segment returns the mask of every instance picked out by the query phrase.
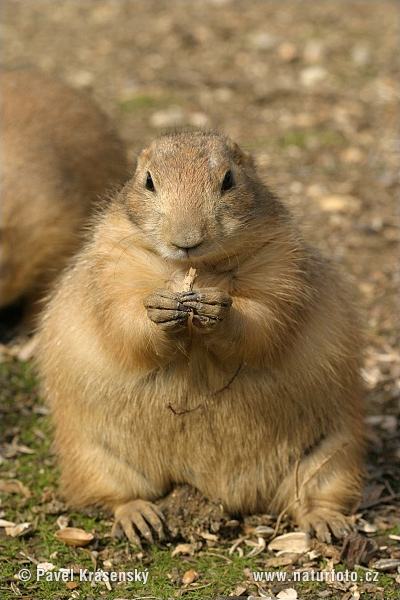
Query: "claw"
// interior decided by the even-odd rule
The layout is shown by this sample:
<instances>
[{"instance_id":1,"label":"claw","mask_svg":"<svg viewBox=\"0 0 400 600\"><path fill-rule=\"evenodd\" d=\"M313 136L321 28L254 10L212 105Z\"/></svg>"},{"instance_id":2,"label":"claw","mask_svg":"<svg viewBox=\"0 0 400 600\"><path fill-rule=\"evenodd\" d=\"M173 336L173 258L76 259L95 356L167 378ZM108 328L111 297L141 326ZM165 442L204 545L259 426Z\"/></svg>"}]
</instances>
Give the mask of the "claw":
<instances>
[{"instance_id":1,"label":"claw","mask_svg":"<svg viewBox=\"0 0 400 600\"><path fill-rule=\"evenodd\" d=\"M319 511L315 510L310 513L306 514L303 519L299 519L299 523L303 530L313 533L320 541L329 544L332 542L332 536L337 539L341 539L348 536L352 530L352 525L342 513L332 510L323 510Z\"/></svg>"},{"instance_id":2,"label":"claw","mask_svg":"<svg viewBox=\"0 0 400 600\"><path fill-rule=\"evenodd\" d=\"M164 517L160 509L153 504L143 500L135 500L119 506L115 510L115 522L112 529L112 535L120 540L124 533L131 543L141 549L141 544L140 535L149 543L154 543L154 541L150 525L156 533L160 540L164 538L163 525Z\"/></svg>"}]
</instances>

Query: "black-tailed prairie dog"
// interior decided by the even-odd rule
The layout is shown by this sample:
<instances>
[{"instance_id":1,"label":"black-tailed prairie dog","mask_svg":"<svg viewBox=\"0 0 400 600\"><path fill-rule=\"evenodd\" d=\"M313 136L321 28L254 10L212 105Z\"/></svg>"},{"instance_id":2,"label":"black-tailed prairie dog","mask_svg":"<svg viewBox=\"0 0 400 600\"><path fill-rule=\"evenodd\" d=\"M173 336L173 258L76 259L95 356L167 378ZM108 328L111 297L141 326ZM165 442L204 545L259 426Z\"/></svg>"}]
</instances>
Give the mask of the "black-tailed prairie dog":
<instances>
[{"instance_id":1,"label":"black-tailed prairie dog","mask_svg":"<svg viewBox=\"0 0 400 600\"><path fill-rule=\"evenodd\" d=\"M44 392L51 406L58 450L62 460L64 493L72 505L100 504L115 511L115 528L123 529L128 538L137 543L139 533L150 539L151 527L161 532L161 516L152 502L165 494L174 483L189 483L234 514L288 510L299 526L325 540L346 536L350 527L345 515L358 503L362 478L364 437L361 404L359 339L354 310L349 302L346 288L330 264L304 242L288 211L259 179L251 158L232 141L214 132L184 132L160 137L141 153L134 175L99 218L91 238L57 288L41 322L39 360Z\"/></svg>"},{"instance_id":2,"label":"black-tailed prairie dog","mask_svg":"<svg viewBox=\"0 0 400 600\"><path fill-rule=\"evenodd\" d=\"M42 296L53 279L60 271L69 257L81 244L83 227L92 207L107 189L117 184L126 175L127 165L125 149L105 116L85 97L56 80L34 71L2 71L1 78L1 265L0 307L6 306L25 296L30 304Z\"/></svg>"}]
</instances>

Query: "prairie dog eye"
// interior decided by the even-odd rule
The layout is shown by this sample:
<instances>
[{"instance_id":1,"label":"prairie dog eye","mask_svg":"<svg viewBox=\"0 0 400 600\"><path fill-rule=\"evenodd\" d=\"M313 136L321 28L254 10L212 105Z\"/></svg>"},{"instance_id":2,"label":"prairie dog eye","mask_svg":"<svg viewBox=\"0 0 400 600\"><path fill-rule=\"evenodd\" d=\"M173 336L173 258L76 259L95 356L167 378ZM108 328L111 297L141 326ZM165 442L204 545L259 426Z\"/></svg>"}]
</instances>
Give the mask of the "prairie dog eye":
<instances>
[{"instance_id":1,"label":"prairie dog eye","mask_svg":"<svg viewBox=\"0 0 400 600\"><path fill-rule=\"evenodd\" d=\"M222 183L221 190L223 192L227 191L233 187L234 183L233 176L231 170L228 170L225 175Z\"/></svg>"},{"instance_id":2,"label":"prairie dog eye","mask_svg":"<svg viewBox=\"0 0 400 600\"><path fill-rule=\"evenodd\" d=\"M147 190L151 191L155 191L155 187L151 176L150 172L147 172L146 182L145 186Z\"/></svg>"}]
</instances>

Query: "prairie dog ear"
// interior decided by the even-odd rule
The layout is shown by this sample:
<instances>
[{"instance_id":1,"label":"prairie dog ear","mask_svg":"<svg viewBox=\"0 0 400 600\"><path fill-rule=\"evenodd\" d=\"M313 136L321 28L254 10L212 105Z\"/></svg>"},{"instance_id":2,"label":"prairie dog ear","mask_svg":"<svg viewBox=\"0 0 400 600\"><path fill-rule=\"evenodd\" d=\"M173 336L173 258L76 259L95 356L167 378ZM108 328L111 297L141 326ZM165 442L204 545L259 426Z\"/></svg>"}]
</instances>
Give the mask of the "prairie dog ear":
<instances>
[{"instance_id":1,"label":"prairie dog ear","mask_svg":"<svg viewBox=\"0 0 400 600\"><path fill-rule=\"evenodd\" d=\"M227 142L228 147L232 155L233 159L235 163L241 166L254 168L255 166L253 158L249 152L243 150L239 147L237 143L229 139Z\"/></svg>"},{"instance_id":2,"label":"prairie dog ear","mask_svg":"<svg viewBox=\"0 0 400 600\"><path fill-rule=\"evenodd\" d=\"M147 162L151 156L157 143L156 139L146 148L141 151L138 158L137 162L138 164L140 163Z\"/></svg>"}]
</instances>

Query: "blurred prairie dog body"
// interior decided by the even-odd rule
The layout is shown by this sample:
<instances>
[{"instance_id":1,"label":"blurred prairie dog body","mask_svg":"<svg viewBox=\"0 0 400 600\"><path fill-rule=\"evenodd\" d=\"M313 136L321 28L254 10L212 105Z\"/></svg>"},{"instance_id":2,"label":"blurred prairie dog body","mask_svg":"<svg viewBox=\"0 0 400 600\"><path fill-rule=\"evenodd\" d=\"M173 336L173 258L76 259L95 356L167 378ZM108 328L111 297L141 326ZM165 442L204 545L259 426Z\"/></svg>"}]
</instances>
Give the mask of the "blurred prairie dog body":
<instances>
[{"instance_id":1,"label":"blurred prairie dog body","mask_svg":"<svg viewBox=\"0 0 400 600\"><path fill-rule=\"evenodd\" d=\"M135 174L98 221L93 236L59 286L44 315L40 335L39 363L45 392L52 409L58 449L62 459L64 492L72 505L101 504L114 510L116 520L131 540L137 541L135 528L149 536L143 517L157 529L160 521L151 502L165 494L173 483L188 482L211 498L220 500L231 514L288 510L303 529L312 530L322 539L347 534L349 525L343 515L357 503L361 486L363 446L358 331L345 288L329 264L305 244L285 208L258 179L251 157L228 139L215 133L195 132L163 136L141 154ZM198 272L192 291L182 291L189 266Z\"/></svg>"},{"instance_id":2,"label":"blurred prairie dog body","mask_svg":"<svg viewBox=\"0 0 400 600\"><path fill-rule=\"evenodd\" d=\"M3 71L1 78L1 186L2 193L1 214L1 275L0 306L6 306L25 296L31 302L41 297L50 283L82 241L82 230L89 213L99 196L125 176L127 168L125 148L113 130L107 118L87 99L58 81L35 71Z\"/></svg>"}]
</instances>

